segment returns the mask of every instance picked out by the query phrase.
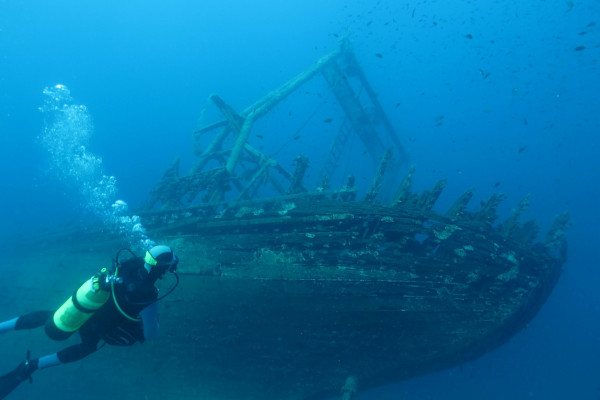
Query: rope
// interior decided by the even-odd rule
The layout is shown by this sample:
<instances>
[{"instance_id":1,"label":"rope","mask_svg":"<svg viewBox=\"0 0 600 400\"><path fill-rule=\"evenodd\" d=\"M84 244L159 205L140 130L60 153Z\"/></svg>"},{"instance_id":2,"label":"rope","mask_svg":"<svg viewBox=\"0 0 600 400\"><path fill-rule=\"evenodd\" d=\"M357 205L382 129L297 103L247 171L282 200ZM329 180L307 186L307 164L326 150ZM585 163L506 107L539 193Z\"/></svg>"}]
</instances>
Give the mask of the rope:
<instances>
[{"instance_id":1,"label":"rope","mask_svg":"<svg viewBox=\"0 0 600 400\"><path fill-rule=\"evenodd\" d=\"M283 150L287 145L297 139L294 139L299 136L300 132L305 128L309 121L313 118L323 105L327 102L328 96L326 96L321 103L317 105L315 109L313 111L300 126L296 131L292 137L292 138L285 142L279 149L269 156L271 158L275 156Z\"/></svg>"}]
</instances>

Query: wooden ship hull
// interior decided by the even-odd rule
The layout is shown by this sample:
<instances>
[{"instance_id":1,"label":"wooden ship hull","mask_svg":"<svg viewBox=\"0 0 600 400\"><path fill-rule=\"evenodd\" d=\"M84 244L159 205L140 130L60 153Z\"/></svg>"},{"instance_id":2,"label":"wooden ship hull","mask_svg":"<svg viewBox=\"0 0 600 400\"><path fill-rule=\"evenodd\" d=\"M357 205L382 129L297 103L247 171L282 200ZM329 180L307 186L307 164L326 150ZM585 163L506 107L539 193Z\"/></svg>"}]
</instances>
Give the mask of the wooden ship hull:
<instances>
[{"instance_id":1,"label":"wooden ship hull","mask_svg":"<svg viewBox=\"0 0 600 400\"><path fill-rule=\"evenodd\" d=\"M537 241L539 230L534 222L519 223L519 217L530 203L526 197L503 223L497 223L496 209L504 197L495 194L474 211L466 210L472 193L467 190L445 213L433 210L446 182L440 181L432 189L419 194L411 193L413 169L399 176L408 158L405 151L347 44L261 100L239 113L217 96L211 97L224 118L195 132L198 141L215 131L214 139L196 150L199 159L187 175L180 177L178 160L166 171L140 214L149 237L172 246L180 257L181 285L161 303L162 335L153 343L146 343L135 367L145 378L138 392L110 392L111 386L103 386L97 395L127 398L172 399L205 398L224 400L306 400L340 396L348 400L359 390L407 378L465 362L501 345L526 325L544 303L558 279L567 253L564 237L568 216L560 214L542 241ZM295 172L286 171L285 162L267 155L251 144L254 124L307 82L320 76L333 94L344 116L312 190L303 178L310 167L306 156L294 158ZM332 189L337 167L350 139L355 136L373 162L371 186L362 192L356 188L354 176L344 177L339 189ZM72 236L70 240L98 254L114 251L117 244L89 233ZM111 380L111 369L96 375L98 381ZM384 199L382 188L396 193ZM96 362L110 364L113 359Z\"/></svg>"},{"instance_id":2,"label":"wooden ship hull","mask_svg":"<svg viewBox=\"0 0 600 400\"><path fill-rule=\"evenodd\" d=\"M564 230L567 215L558 216L544 243L532 243L538 231L533 223L519 225L516 220L528 202L524 201L512 217L497 227L492 227L499 196L492 197L478 212L464 211L470 192L461 197L445 215L430 210L438 193L434 191L398 198L395 204L378 205L362 201L331 200L327 194L293 196L268 202L240 204L228 217L192 217L199 209L189 208L178 213L163 212L145 216L149 224L181 253L185 286L198 286L185 296L185 305L172 321L185 320L185 332L175 333L193 338L195 345L181 344L194 361L189 367L203 386L213 386L218 399L320 399L345 394L349 399L358 387L362 389L404 379L468 361L504 343L527 324L543 304L558 280L565 255Z\"/></svg>"}]
</instances>

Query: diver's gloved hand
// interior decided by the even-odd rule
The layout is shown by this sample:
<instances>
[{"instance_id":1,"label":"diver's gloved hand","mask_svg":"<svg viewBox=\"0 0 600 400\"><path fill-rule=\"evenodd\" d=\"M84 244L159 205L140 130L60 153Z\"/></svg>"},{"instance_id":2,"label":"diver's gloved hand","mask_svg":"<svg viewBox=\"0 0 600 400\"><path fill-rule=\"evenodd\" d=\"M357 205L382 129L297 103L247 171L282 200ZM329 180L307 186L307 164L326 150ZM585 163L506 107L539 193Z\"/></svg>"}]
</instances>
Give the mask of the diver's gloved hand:
<instances>
[{"instance_id":1,"label":"diver's gloved hand","mask_svg":"<svg viewBox=\"0 0 600 400\"><path fill-rule=\"evenodd\" d=\"M30 360L28 359L20 363L19 366L13 371L14 377L18 382L22 382L26 380L31 380L31 376L38 368L38 359Z\"/></svg>"}]
</instances>

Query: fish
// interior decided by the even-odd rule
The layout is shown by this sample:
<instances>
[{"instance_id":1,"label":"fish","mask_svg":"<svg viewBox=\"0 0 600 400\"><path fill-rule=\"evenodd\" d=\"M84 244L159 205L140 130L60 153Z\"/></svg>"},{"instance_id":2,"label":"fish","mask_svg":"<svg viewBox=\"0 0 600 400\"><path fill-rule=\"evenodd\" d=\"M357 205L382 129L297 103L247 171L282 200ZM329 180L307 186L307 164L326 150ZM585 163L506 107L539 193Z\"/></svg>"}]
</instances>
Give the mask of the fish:
<instances>
[{"instance_id":1,"label":"fish","mask_svg":"<svg viewBox=\"0 0 600 400\"><path fill-rule=\"evenodd\" d=\"M379 58L382 58L383 57L381 53L376 53L375 56Z\"/></svg>"},{"instance_id":2,"label":"fish","mask_svg":"<svg viewBox=\"0 0 600 400\"><path fill-rule=\"evenodd\" d=\"M442 115L435 117L435 121L438 122L444 119L444 116Z\"/></svg>"},{"instance_id":3,"label":"fish","mask_svg":"<svg viewBox=\"0 0 600 400\"><path fill-rule=\"evenodd\" d=\"M597 24L593 21L589 23L585 26L589 27L592 27L596 25Z\"/></svg>"},{"instance_id":4,"label":"fish","mask_svg":"<svg viewBox=\"0 0 600 400\"><path fill-rule=\"evenodd\" d=\"M331 118L327 118L322 121L325 123L330 123L334 120Z\"/></svg>"},{"instance_id":5,"label":"fish","mask_svg":"<svg viewBox=\"0 0 600 400\"><path fill-rule=\"evenodd\" d=\"M500 182L496 182L493 187L496 188L499 186L500 186L501 183Z\"/></svg>"},{"instance_id":6,"label":"fish","mask_svg":"<svg viewBox=\"0 0 600 400\"><path fill-rule=\"evenodd\" d=\"M257 134L256 137L260 139L263 139L265 137L262 135Z\"/></svg>"},{"instance_id":7,"label":"fish","mask_svg":"<svg viewBox=\"0 0 600 400\"><path fill-rule=\"evenodd\" d=\"M568 8L565 12L566 13L570 12L574 7L575 5L573 1L567 1L566 4Z\"/></svg>"},{"instance_id":8,"label":"fish","mask_svg":"<svg viewBox=\"0 0 600 400\"><path fill-rule=\"evenodd\" d=\"M518 149L518 153L522 153L526 148L526 146L524 146Z\"/></svg>"},{"instance_id":9,"label":"fish","mask_svg":"<svg viewBox=\"0 0 600 400\"><path fill-rule=\"evenodd\" d=\"M299 135L296 136L292 139L297 140L298 140L302 137Z\"/></svg>"},{"instance_id":10,"label":"fish","mask_svg":"<svg viewBox=\"0 0 600 400\"><path fill-rule=\"evenodd\" d=\"M467 34L466 33L465 38L469 39L473 39L473 36L471 34Z\"/></svg>"},{"instance_id":11,"label":"fish","mask_svg":"<svg viewBox=\"0 0 600 400\"><path fill-rule=\"evenodd\" d=\"M585 49L587 47L583 46L577 46L576 48L575 46L575 51L581 51Z\"/></svg>"}]
</instances>

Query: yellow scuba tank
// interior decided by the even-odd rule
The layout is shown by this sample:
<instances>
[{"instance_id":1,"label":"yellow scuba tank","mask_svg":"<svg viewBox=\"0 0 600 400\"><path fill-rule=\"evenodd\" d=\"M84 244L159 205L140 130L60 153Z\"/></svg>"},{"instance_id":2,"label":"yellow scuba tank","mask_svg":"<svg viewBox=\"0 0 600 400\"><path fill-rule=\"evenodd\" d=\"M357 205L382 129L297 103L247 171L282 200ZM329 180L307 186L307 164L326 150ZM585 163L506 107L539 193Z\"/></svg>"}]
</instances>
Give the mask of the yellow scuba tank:
<instances>
[{"instance_id":1,"label":"yellow scuba tank","mask_svg":"<svg viewBox=\"0 0 600 400\"><path fill-rule=\"evenodd\" d=\"M47 321L45 328L45 332L51 339L58 340L64 340L68 338L86 322L98 309L104 305L110 296L110 292L101 287L102 279L106 280L107 271L104 267L100 273L87 281L55 312L52 318Z\"/></svg>"}]
</instances>

